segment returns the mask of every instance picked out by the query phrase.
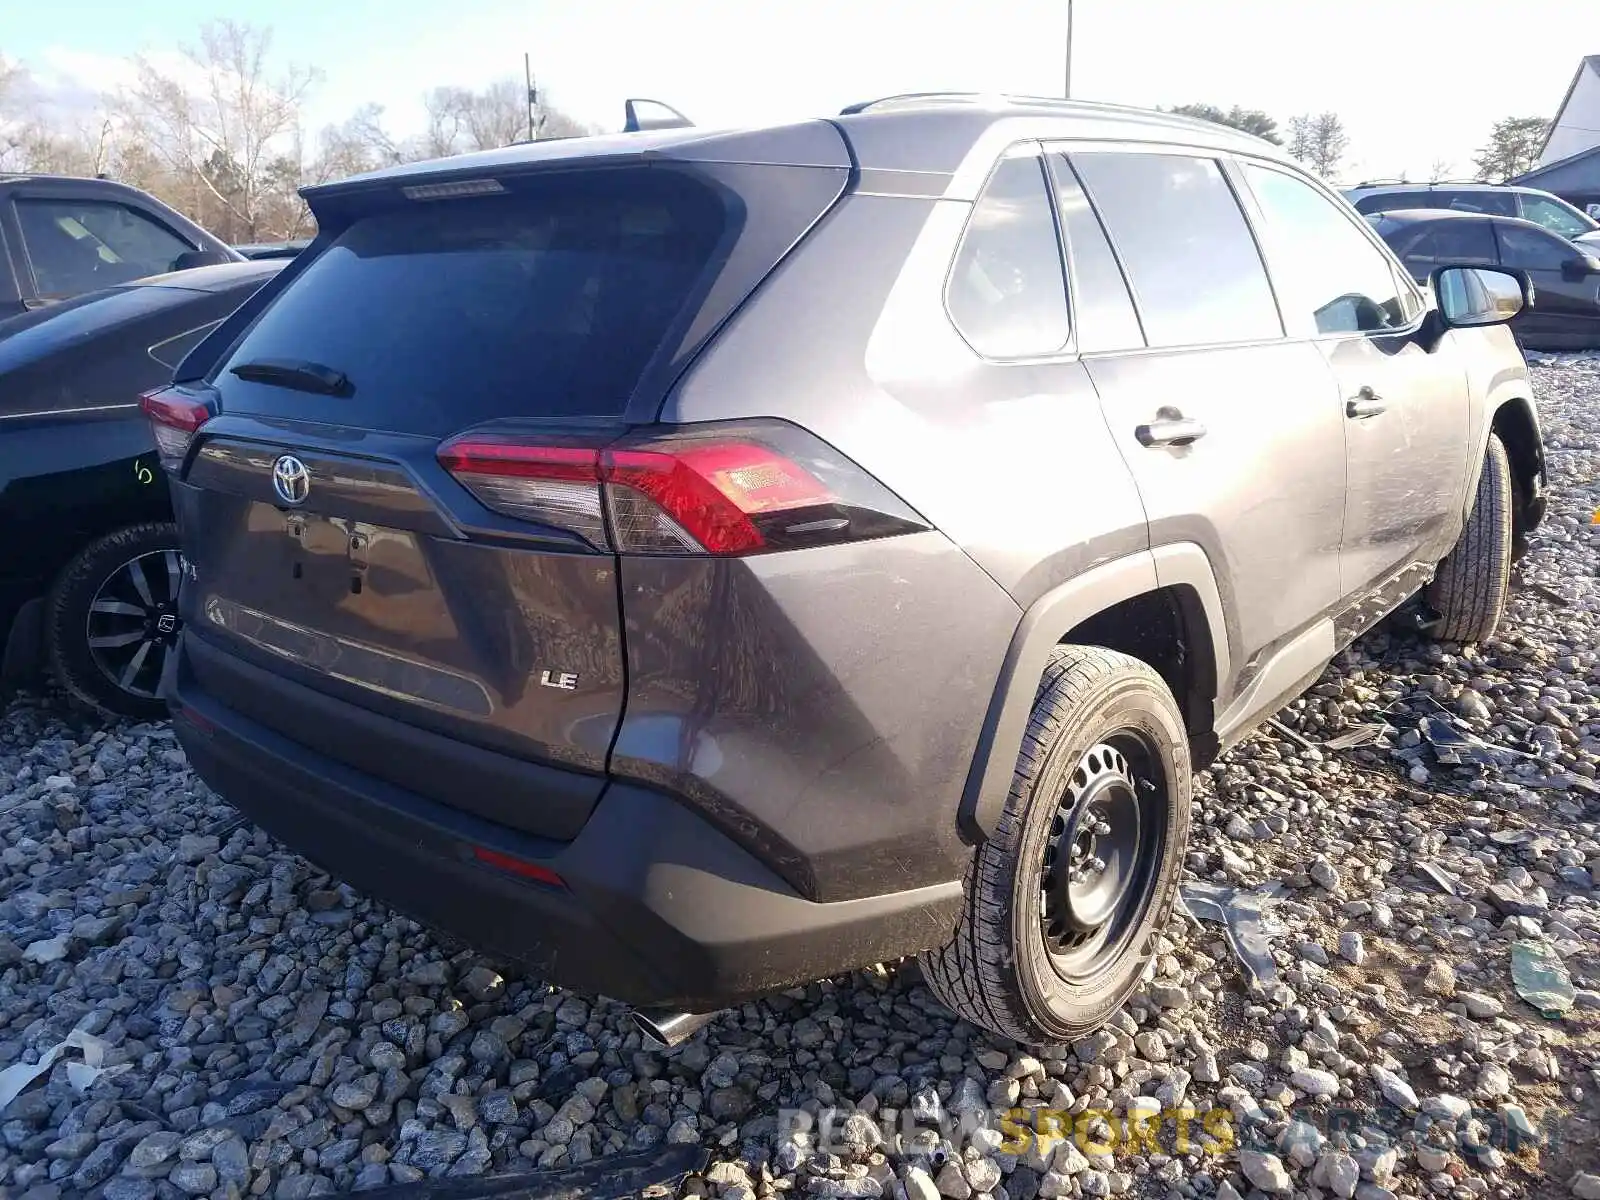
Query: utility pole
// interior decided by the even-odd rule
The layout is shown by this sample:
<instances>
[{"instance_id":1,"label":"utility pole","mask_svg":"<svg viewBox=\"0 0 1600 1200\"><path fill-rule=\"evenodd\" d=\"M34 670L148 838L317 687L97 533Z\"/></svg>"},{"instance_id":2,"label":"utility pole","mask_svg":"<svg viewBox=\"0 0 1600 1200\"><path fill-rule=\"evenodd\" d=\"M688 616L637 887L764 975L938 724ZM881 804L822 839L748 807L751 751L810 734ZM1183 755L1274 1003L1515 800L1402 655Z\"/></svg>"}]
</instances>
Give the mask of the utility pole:
<instances>
[{"instance_id":1,"label":"utility pole","mask_svg":"<svg viewBox=\"0 0 1600 1200\"><path fill-rule=\"evenodd\" d=\"M1066 0L1066 12L1067 16L1066 35L1064 93L1065 98L1070 99L1072 95L1073 22L1073 0Z\"/></svg>"},{"instance_id":2,"label":"utility pole","mask_svg":"<svg viewBox=\"0 0 1600 1200\"><path fill-rule=\"evenodd\" d=\"M537 92L535 88L531 71L531 54L524 52L527 105L528 137L529 142L536 140L537 136L536 121L537 99Z\"/></svg>"}]
</instances>

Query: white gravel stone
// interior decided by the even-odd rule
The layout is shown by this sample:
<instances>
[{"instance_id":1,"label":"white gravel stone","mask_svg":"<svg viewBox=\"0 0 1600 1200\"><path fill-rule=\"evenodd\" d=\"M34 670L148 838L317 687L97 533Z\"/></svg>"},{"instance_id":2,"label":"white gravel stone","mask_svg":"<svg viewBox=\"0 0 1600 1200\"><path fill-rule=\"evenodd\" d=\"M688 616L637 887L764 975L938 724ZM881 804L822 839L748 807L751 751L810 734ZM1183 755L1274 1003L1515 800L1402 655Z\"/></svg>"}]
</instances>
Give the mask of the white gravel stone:
<instances>
[{"instance_id":1,"label":"white gravel stone","mask_svg":"<svg viewBox=\"0 0 1600 1200\"><path fill-rule=\"evenodd\" d=\"M1342 1200L1347 1200L1354 1195L1360 1179L1360 1167L1354 1158L1342 1151L1329 1149L1320 1156L1312 1173L1312 1182L1318 1186L1327 1189Z\"/></svg>"},{"instance_id":2,"label":"white gravel stone","mask_svg":"<svg viewBox=\"0 0 1600 1200\"><path fill-rule=\"evenodd\" d=\"M1366 957L1364 939L1358 931L1346 931L1340 934L1338 947L1340 956L1352 964L1358 966L1362 965Z\"/></svg>"},{"instance_id":3,"label":"white gravel stone","mask_svg":"<svg viewBox=\"0 0 1600 1200\"><path fill-rule=\"evenodd\" d=\"M1312 1068L1303 1068L1293 1072L1290 1077L1289 1084L1297 1090L1318 1098L1328 1098L1338 1094L1339 1078L1334 1072Z\"/></svg>"},{"instance_id":4,"label":"white gravel stone","mask_svg":"<svg viewBox=\"0 0 1600 1200\"><path fill-rule=\"evenodd\" d=\"M1369 1069L1369 1073L1387 1101L1409 1111L1417 1109L1420 1103L1416 1093L1409 1083L1392 1070L1374 1063Z\"/></svg>"},{"instance_id":5,"label":"white gravel stone","mask_svg":"<svg viewBox=\"0 0 1600 1200\"><path fill-rule=\"evenodd\" d=\"M1281 1160L1275 1155L1243 1148L1238 1154L1240 1168L1245 1177L1251 1184L1267 1193L1282 1194L1293 1190L1292 1178Z\"/></svg>"}]
</instances>

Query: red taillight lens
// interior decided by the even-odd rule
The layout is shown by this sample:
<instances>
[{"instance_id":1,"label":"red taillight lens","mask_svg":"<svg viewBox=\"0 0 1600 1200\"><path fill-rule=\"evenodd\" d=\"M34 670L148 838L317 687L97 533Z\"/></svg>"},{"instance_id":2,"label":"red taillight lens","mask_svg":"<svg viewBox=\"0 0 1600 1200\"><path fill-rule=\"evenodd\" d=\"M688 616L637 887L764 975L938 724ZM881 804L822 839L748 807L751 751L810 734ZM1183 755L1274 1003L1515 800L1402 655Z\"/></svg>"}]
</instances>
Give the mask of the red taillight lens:
<instances>
[{"instance_id":1,"label":"red taillight lens","mask_svg":"<svg viewBox=\"0 0 1600 1200\"><path fill-rule=\"evenodd\" d=\"M161 465L170 472L181 468L194 434L213 414L208 404L169 387L146 393L140 397L140 407L149 420Z\"/></svg>"},{"instance_id":2,"label":"red taillight lens","mask_svg":"<svg viewBox=\"0 0 1600 1200\"><path fill-rule=\"evenodd\" d=\"M676 428L667 434L626 439L603 448L553 445L508 434L465 434L445 444L437 454L441 463L489 509L507 516L550 524L575 532L596 548L636 554L705 554L733 556L926 529L913 512L868 475L811 436L791 426L763 423L714 429Z\"/></svg>"},{"instance_id":3,"label":"red taillight lens","mask_svg":"<svg viewBox=\"0 0 1600 1200\"><path fill-rule=\"evenodd\" d=\"M644 552L703 551L724 556L760 551L768 543L752 516L832 502L829 490L805 470L762 445L748 441L688 445L675 452L623 449L606 451L602 457L602 475L613 487L607 491L619 546Z\"/></svg>"}]
</instances>

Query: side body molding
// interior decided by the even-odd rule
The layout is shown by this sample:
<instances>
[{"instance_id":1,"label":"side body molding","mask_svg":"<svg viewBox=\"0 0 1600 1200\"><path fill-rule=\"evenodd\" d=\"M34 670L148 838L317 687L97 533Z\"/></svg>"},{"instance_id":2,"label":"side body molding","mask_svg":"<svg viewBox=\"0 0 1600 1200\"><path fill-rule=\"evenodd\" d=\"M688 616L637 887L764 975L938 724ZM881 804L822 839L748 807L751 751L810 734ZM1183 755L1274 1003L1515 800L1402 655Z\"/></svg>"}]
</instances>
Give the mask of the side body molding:
<instances>
[{"instance_id":1,"label":"side body molding","mask_svg":"<svg viewBox=\"0 0 1600 1200\"><path fill-rule=\"evenodd\" d=\"M1179 544L1141 552L1101 564L1045 594L1024 612L1003 662L993 698L981 729L958 818L962 837L977 844L992 835L1004 807L1043 670L1053 649L1084 621L1124 601L1164 588L1192 591L1209 631L1209 645L1197 644L1190 651L1209 659L1198 664L1202 675L1214 681L1219 695L1231 684L1230 636L1216 580L1204 551L1194 544Z\"/></svg>"}]
</instances>

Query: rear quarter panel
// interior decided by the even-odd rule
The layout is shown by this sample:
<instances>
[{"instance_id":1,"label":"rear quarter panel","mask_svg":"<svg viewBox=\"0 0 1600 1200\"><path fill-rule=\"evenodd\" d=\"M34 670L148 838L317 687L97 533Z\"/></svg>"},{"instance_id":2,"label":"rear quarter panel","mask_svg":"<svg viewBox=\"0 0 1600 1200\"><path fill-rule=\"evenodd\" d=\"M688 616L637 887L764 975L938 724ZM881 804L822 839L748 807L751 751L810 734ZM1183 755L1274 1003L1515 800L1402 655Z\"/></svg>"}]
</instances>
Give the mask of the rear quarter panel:
<instances>
[{"instance_id":1,"label":"rear quarter panel","mask_svg":"<svg viewBox=\"0 0 1600 1200\"><path fill-rule=\"evenodd\" d=\"M943 309L944 281L971 206L964 202L857 193L845 197L763 284L690 369L663 408L665 422L693 422L765 416L793 421L822 437L907 501L937 531L819 553L790 554L699 568L623 563L630 697L613 769L673 784L731 822L749 819L748 838L773 838L772 862L787 860L792 882L816 899L838 899L959 878L970 853L959 839L957 816L977 739L1023 607L1087 568L1148 547L1143 508L1111 441L1086 371L1074 358L1006 365L985 362L962 340ZM659 596L684 594L681 610L669 615Z\"/></svg>"},{"instance_id":2,"label":"rear quarter panel","mask_svg":"<svg viewBox=\"0 0 1600 1200\"><path fill-rule=\"evenodd\" d=\"M982 360L959 335L944 309L944 282L971 207L965 202L859 194L846 197L765 284L685 378L663 413L667 421L697 421L756 415L779 416L805 426L853 459L929 519L1025 608L1050 589L1100 563L1145 549L1149 543L1139 494L1111 438L1087 371L1072 355L1009 364Z\"/></svg>"}]
</instances>

